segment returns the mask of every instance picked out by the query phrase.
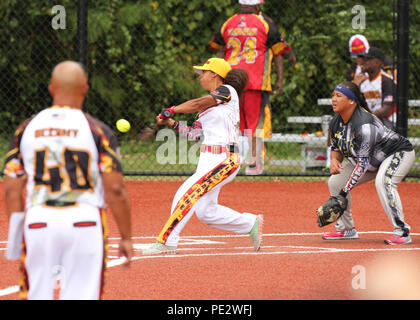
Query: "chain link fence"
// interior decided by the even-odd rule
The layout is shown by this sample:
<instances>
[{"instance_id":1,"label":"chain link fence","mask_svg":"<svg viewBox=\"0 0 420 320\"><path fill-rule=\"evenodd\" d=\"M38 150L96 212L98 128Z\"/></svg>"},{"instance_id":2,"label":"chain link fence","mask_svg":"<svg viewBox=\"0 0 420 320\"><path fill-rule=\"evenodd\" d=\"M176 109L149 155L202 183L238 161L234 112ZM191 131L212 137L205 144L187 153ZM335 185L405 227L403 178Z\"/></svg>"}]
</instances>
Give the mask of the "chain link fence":
<instances>
[{"instance_id":1,"label":"chain link fence","mask_svg":"<svg viewBox=\"0 0 420 320\"><path fill-rule=\"evenodd\" d=\"M0 136L3 154L5 155L12 131L21 121L51 104L48 88L49 77L54 66L62 60L81 60L78 35L78 5L87 3L87 55L86 60L90 89L85 102L85 111L103 121L113 128L120 141L124 170L127 175L157 176L188 175L194 172L199 152L196 142L179 139L172 140L169 131L158 131L147 141L139 141L139 133L153 123L156 116L162 109L205 94L191 66L203 63L216 54L209 49L208 43L220 24L239 10L237 0L215 0L210 2L201 0L81 1L38 1L8 0L0 3L3 27L0 33L0 89L1 119ZM271 97L273 138L266 142L264 176L327 176L327 149L325 133L325 116L333 116L332 108L328 101L335 86L344 80L347 69L353 62L349 55L348 40L355 33L364 34L371 44L379 47L396 62L396 1L299 0L283 1L266 0L262 5L262 10L273 19L281 33L292 47L297 59L295 67L284 60L284 80L282 96ZM410 0L409 92L408 137L420 139L419 112L420 108L420 41L417 35L420 31L420 3ZM122 117L131 122L131 130L124 134L116 131L115 122ZM194 115L177 115L177 119L191 123ZM415 166L409 176L419 177L420 166ZM276 75L273 68L272 82L276 82ZM239 174L244 175L244 167Z\"/></svg>"}]
</instances>

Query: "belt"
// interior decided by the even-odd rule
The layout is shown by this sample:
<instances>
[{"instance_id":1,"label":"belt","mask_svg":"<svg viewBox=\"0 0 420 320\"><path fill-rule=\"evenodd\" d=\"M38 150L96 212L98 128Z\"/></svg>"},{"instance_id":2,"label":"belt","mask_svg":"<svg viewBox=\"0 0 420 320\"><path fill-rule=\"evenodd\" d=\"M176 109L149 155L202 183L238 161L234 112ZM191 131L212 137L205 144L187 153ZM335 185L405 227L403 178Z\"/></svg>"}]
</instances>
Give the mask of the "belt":
<instances>
[{"instance_id":1,"label":"belt","mask_svg":"<svg viewBox=\"0 0 420 320\"><path fill-rule=\"evenodd\" d=\"M225 146L217 145L208 145L202 144L200 147L200 151L204 153L205 152L209 152L214 154L229 153L239 153L237 144L230 144Z\"/></svg>"},{"instance_id":2,"label":"belt","mask_svg":"<svg viewBox=\"0 0 420 320\"><path fill-rule=\"evenodd\" d=\"M45 203L46 206L57 207L66 207L73 206L77 204L77 202L62 201L56 200L47 200Z\"/></svg>"}]
</instances>

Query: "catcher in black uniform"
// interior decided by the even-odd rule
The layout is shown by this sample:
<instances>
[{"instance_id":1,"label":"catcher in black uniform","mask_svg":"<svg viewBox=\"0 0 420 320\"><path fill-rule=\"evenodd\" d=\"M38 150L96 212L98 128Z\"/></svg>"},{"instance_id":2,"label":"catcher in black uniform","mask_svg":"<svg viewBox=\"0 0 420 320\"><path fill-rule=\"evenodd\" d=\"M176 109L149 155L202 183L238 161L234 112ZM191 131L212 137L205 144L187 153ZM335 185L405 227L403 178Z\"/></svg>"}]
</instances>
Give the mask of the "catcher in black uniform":
<instances>
[{"instance_id":1,"label":"catcher in black uniform","mask_svg":"<svg viewBox=\"0 0 420 320\"><path fill-rule=\"evenodd\" d=\"M415 153L409 140L384 126L378 118L367 110L367 103L358 86L351 82L345 82L335 87L332 98L332 107L336 114L330 122L331 155L330 176L328 183L331 197L326 203L317 210L318 223L321 227L336 221L336 231L323 234L323 239L329 240L336 239L357 239L358 235L354 227L351 211L351 201L350 190L356 186L374 179L380 201L394 229L394 235L385 239L385 244L403 244L412 243L409 233L410 227L404 220L401 201L396 187L408 173L414 163Z\"/></svg>"}]
</instances>

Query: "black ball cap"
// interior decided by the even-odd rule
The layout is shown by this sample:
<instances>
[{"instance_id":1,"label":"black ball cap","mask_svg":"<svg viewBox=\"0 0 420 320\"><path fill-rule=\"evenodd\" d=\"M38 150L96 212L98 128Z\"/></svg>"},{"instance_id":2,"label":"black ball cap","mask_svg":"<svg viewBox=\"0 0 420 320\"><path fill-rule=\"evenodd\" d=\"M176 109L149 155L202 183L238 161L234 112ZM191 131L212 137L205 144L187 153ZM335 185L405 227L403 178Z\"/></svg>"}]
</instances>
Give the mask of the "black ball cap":
<instances>
[{"instance_id":1,"label":"black ball cap","mask_svg":"<svg viewBox=\"0 0 420 320\"><path fill-rule=\"evenodd\" d=\"M382 61L384 61L385 56L384 54L379 48L375 47L370 47L368 51L365 55L362 56L365 58L371 59L375 58L378 59Z\"/></svg>"}]
</instances>

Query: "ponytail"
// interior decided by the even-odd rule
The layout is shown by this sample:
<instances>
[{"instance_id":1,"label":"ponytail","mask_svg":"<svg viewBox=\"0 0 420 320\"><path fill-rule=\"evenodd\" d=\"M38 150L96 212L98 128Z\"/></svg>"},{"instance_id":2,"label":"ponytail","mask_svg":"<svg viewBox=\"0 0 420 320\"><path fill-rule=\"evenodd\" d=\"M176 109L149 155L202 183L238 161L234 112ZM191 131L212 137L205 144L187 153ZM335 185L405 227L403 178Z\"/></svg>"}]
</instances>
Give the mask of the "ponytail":
<instances>
[{"instance_id":1,"label":"ponytail","mask_svg":"<svg viewBox=\"0 0 420 320\"><path fill-rule=\"evenodd\" d=\"M236 91L239 97L240 96L241 96L248 82L248 73L245 69L241 68L235 68L230 70L225 79L225 84L231 85Z\"/></svg>"}]
</instances>

